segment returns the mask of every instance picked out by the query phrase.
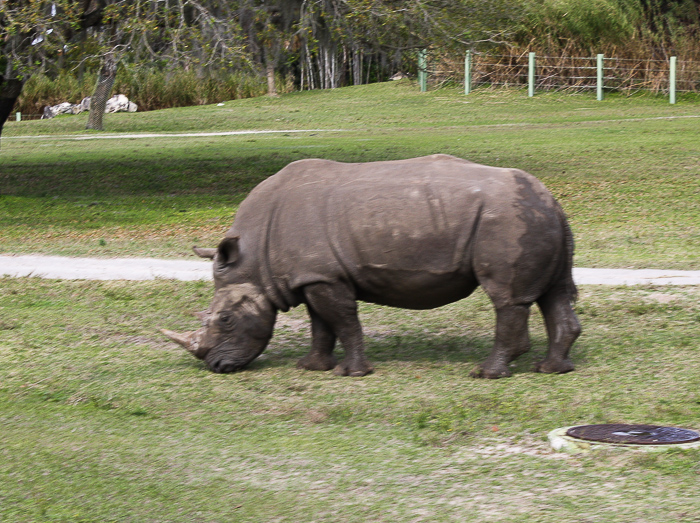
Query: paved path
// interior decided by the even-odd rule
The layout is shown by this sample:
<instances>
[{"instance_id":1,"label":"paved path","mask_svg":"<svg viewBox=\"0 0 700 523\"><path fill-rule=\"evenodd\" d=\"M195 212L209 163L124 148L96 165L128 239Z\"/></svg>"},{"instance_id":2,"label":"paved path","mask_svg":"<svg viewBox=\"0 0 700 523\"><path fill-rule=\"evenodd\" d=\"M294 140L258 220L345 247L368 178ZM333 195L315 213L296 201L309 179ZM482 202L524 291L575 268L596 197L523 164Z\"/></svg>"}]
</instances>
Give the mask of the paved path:
<instances>
[{"instance_id":1,"label":"paved path","mask_svg":"<svg viewBox=\"0 0 700 523\"><path fill-rule=\"evenodd\" d=\"M79 258L52 256L4 256L0 257L0 275L17 277L26 276L34 276L53 279L119 280L147 280L159 278L183 280L184 281L212 279L212 263L208 261L188 260L170 260L143 258Z\"/></svg>"},{"instance_id":2,"label":"paved path","mask_svg":"<svg viewBox=\"0 0 700 523\"><path fill-rule=\"evenodd\" d=\"M0 275L16 277L31 276L54 279L128 280L146 280L160 278L190 281L211 279L212 273L211 262L195 260L171 260L140 258L114 258L110 259L76 258L52 256L14 256L0 255ZM700 285L700 271L608 269L574 268L574 279L578 285Z\"/></svg>"}]
</instances>

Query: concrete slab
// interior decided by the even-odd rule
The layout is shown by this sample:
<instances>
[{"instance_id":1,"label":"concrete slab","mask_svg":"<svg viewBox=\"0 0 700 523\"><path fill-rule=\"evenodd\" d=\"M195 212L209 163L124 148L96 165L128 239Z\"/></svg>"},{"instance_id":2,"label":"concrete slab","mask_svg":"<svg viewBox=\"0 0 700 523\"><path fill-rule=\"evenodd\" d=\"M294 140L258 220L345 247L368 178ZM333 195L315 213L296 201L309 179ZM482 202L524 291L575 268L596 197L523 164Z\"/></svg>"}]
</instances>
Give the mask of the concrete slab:
<instances>
[{"instance_id":1,"label":"concrete slab","mask_svg":"<svg viewBox=\"0 0 700 523\"><path fill-rule=\"evenodd\" d=\"M51 256L13 255L0 255L0 275L15 277L32 276L53 279L135 280L146 280L159 278L189 281L196 280L208 280L212 278L211 262L202 260L175 260L140 258L82 258ZM578 285L700 285L700 271L610 269L574 268L574 279Z\"/></svg>"},{"instance_id":2,"label":"concrete slab","mask_svg":"<svg viewBox=\"0 0 700 523\"><path fill-rule=\"evenodd\" d=\"M663 270L645 269L606 269L574 268L574 279L577 285L700 285L700 271Z\"/></svg>"},{"instance_id":3,"label":"concrete slab","mask_svg":"<svg viewBox=\"0 0 700 523\"><path fill-rule=\"evenodd\" d=\"M212 264L208 261L170 260L139 258L108 258L102 259L47 256L4 256L0 257L0 275L16 277L32 276L50 279L89 280L150 280L160 278L188 281L212 279Z\"/></svg>"}]
</instances>

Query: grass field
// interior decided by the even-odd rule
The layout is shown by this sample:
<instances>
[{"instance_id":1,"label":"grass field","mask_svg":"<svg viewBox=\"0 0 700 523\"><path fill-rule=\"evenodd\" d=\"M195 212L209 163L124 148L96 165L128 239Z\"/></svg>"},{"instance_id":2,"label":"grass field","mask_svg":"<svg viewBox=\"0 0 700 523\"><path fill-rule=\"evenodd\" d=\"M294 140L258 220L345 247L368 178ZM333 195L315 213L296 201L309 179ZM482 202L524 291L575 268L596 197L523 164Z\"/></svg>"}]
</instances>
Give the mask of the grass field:
<instances>
[{"instance_id":1,"label":"grass field","mask_svg":"<svg viewBox=\"0 0 700 523\"><path fill-rule=\"evenodd\" d=\"M55 282L36 279L7 279L0 281L0 521L106 522L416 521L601 522L698 521L700 506L697 487L700 453L691 451L662 454L606 453L575 458L550 451L544 438L550 429L567 425L611 422L648 423L700 428L699 288L662 289L583 288L578 310L586 331L574 349L575 373L558 376L534 374L529 369L543 356L545 341L542 323L534 317L532 352L516 361L513 378L493 381L467 379L468 372L487 355L494 316L484 295L434 311L420 313L363 305L362 316L376 373L360 380L294 369L294 362L308 350L309 329L302 309L282 315L267 353L244 372L219 376L157 334L156 327L189 328L196 324L190 312L205 307L211 291L207 283Z\"/></svg>"},{"instance_id":2,"label":"grass field","mask_svg":"<svg viewBox=\"0 0 700 523\"><path fill-rule=\"evenodd\" d=\"M83 131L85 116L64 117L46 121L7 123L0 159L0 252L105 256L124 255L188 256L192 243L216 244L232 220L238 203L252 187L291 161L310 156L346 161L366 161L403 158L440 152L452 154L486 164L521 168L538 176L560 200L570 218L577 242L577 266L698 269L700 245L700 105L693 103L670 105L660 97L612 97L600 103L586 95L543 94L529 100L521 91L476 92L466 97L455 89L420 94L410 83L390 83L320 92L303 92L272 99L238 100L224 105L106 116L107 129L116 133L164 133L218 131L326 129L320 132L220 136L99 139Z\"/></svg>"},{"instance_id":3,"label":"grass field","mask_svg":"<svg viewBox=\"0 0 700 523\"><path fill-rule=\"evenodd\" d=\"M355 380L295 369L294 364L309 349L309 325L302 307L280 315L270 347L244 372L217 376L157 332L160 327L184 331L198 325L192 313L207 306L212 294L210 283L49 281L36 278L0 278L0 521L17 522L511 522L700 522L700 451L662 453L606 452L573 457L550 450L545 435L556 427L592 423L648 423L700 429L700 287L582 287L576 308L584 329L571 354L578 370L562 376L532 374L533 364L544 356L546 340L539 313L531 318L532 351L513 363L513 378L492 381L468 379L469 371L489 352L495 315L484 293L437 310L416 312L363 304L360 311L375 374ZM247 190L291 160L312 156L349 161L377 160L446 152L488 164L519 167L538 175L563 203L577 238L576 266L697 269L700 231L700 106L684 102L672 107L661 99L612 97L601 103L583 95L548 94L527 99L522 92L478 92L467 97L449 89L420 95L410 83L396 83L230 103L209 107L106 117L109 133L324 129L300 133L225 136L74 140L85 136L81 117L8 124L0 153L0 252L116 256L132 255L187 256L191 243L214 245L228 226Z\"/></svg>"}]
</instances>

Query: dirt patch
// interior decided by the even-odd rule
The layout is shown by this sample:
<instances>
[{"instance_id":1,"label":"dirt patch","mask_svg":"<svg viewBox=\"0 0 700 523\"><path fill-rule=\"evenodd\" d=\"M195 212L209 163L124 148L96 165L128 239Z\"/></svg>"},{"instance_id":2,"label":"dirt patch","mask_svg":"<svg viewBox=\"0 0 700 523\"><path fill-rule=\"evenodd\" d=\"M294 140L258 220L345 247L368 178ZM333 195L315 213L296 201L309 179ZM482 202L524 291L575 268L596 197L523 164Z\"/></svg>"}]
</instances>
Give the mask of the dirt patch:
<instances>
[{"instance_id":1,"label":"dirt patch","mask_svg":"<svg viewBox=\"0 0 700 523\"><path fill-rule=\"evenodd\" d=\"M663 293L659 292L655 292L645 297L645 300L649 302L663 304L668 304L678 300L678 296L671 294Z\"/></svg>"},{"instance_id":2,"label":"dirt patch","mask_svg":"<svg viewBox=\"0 0 700 523\"><path fill-rule=\"evenodd\" d=\"M277 318L275 325L275 330L282 329L286 329L294 333L304 332L310 329L310 321L308 320L291 317L283 314L279 314Z\"/></svg>"}]
</instances>

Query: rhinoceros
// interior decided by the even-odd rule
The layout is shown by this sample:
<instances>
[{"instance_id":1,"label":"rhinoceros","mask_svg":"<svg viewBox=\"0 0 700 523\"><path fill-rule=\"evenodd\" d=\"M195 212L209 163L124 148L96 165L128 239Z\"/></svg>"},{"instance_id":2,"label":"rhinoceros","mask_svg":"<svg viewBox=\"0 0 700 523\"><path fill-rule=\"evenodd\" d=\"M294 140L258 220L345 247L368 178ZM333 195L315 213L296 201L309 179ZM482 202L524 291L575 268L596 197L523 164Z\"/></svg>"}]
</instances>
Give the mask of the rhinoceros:
<instances>
[{"instance_id":1,"label":"rhinoceros","mask_svg":"<svg viewBox=\"0 0 700 523\"><path fill-rule=\"evenodd\" d=\"M198 314L204 325L198 330L182 334L167 330L162 331L219 374L242 369L264 351L273 333L277 313L305 303L310 317L312 337L310 353L298 361L297 367L360 377L374 371L367 358L357 310L357 300L407 309L431 309L465 298L480 285L491 299L496 312L495 342L489 357L471 374L476 377L497 378L510 376L509 362L529 350L528 319L531 305L536 301L543 314L549 339L547 356L534 368L538 372L563 373L575 369L568 354L581 329L572 305L577 293L572 277L573 237L562 208L540 181L524 171L482 165L448 155L435 155L405 160L350 164L312 158L293 162L258 185L241 204L234 221L217 248L193 248L198 255L212 259L215 293L209 309ZM338 339L344 348L344 359L338 363L333 352Z\"/></svg>"}]
</instances>

